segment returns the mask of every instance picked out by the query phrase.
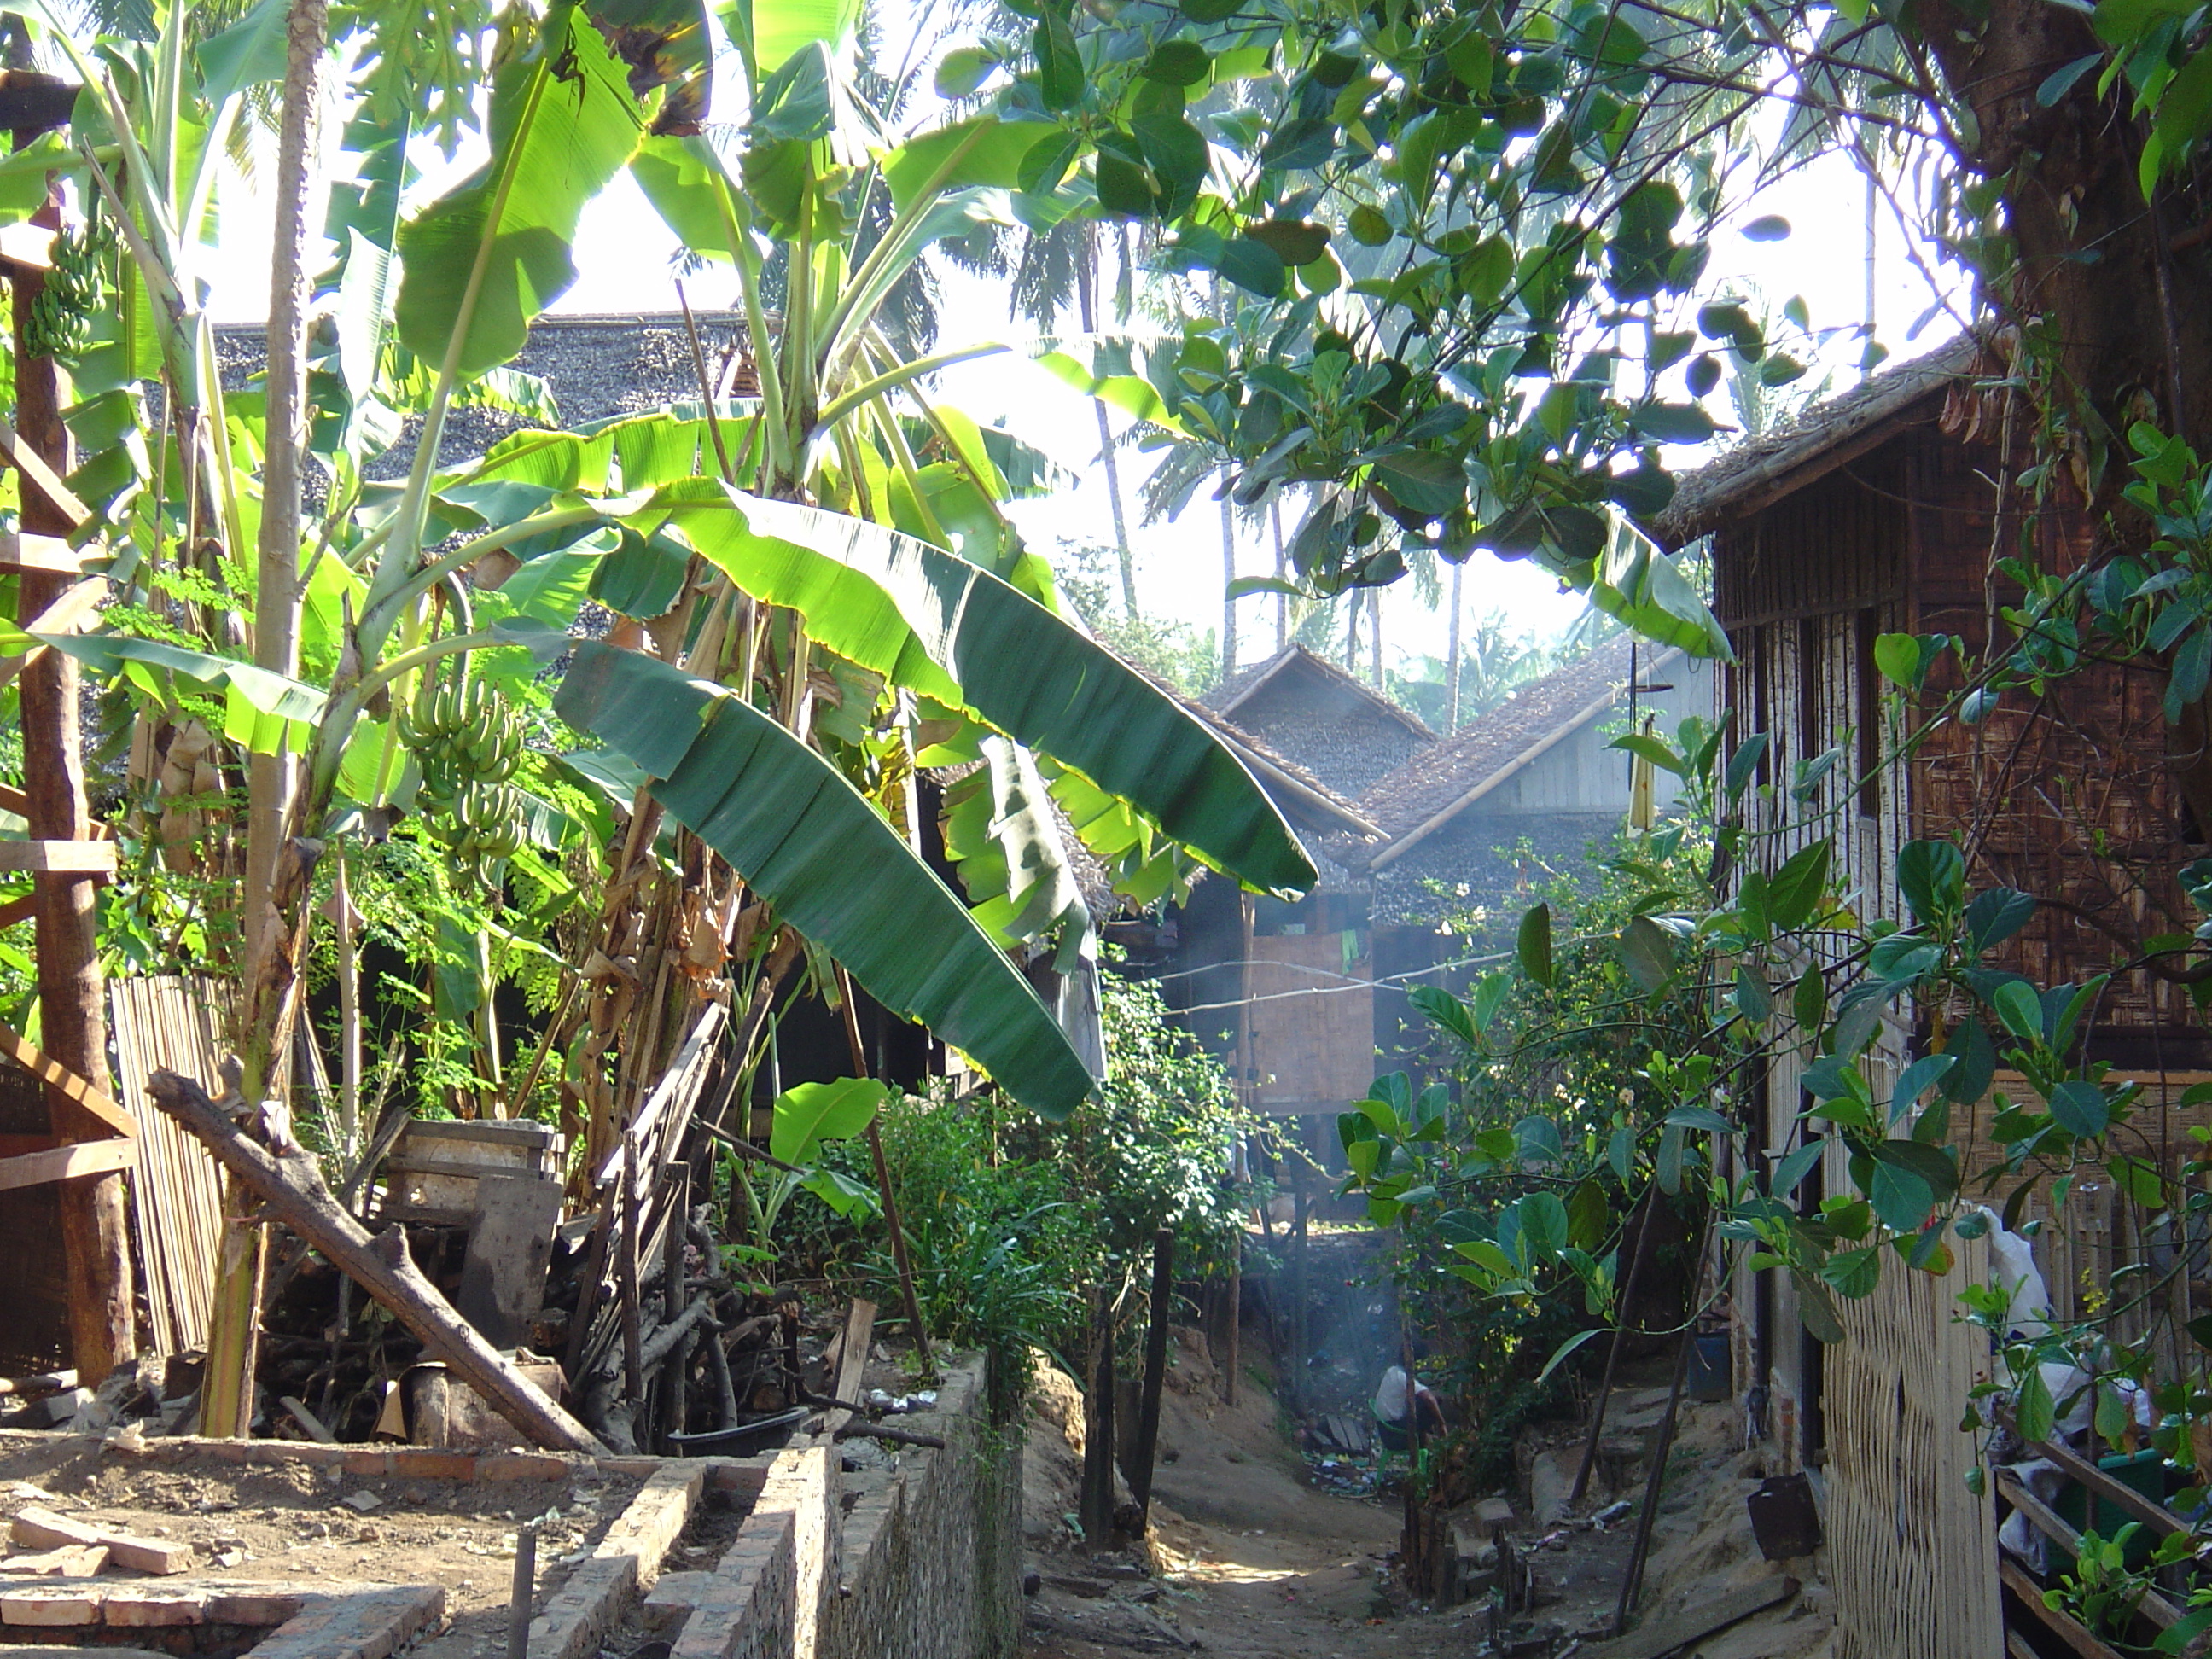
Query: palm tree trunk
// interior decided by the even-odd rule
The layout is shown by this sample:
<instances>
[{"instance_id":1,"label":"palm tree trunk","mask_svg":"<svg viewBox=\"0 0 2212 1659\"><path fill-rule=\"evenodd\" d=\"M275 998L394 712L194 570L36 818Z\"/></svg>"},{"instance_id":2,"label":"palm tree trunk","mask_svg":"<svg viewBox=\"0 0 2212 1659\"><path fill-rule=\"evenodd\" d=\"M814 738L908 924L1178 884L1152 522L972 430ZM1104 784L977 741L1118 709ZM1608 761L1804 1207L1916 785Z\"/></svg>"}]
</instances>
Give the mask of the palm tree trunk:
<instances>
[{"instance_id":1,"label":"palm tree trunk","mask_svg":"<svg viewBox=\"0 0 2212 1659\"><path fill-rule=\"evenodd\" d=\"M1370 679L1372 684L1378 691L1383 688L1382 599L1383 589L1377 587L1372 590L1370 600L1371 639Z\"/></svg>"},{"instance_id":2,"label":"palm tree trunk","mask_svg":"<svg viewBox=\"0 0 2212 1659\"><path fill-rule=\"evenodd\" d=\"M1286 580L1286 558L1279 507L1279 496L1270 499L1269 513L1274 560L1273 575L1279 583ZM1275 650L1279 653L1287 647L1289 635L1288 594L1279 591L1276 595Z\"/></svg>"},{"instance_id":3,"label":"palm tree trunk","mask_svg":"<svg viewBox=\"0 0 2212 1659\"><path fill-rule=\"evenodd\" d=\"M301 475L306 338L307 210L326 27L326 0L292 0L288 19L288 53L276 173L277 201L266 356L266 433L255 615L255 663L286 676L297 675L299 647ZM286 961L294 947L283 920L278 872L289 830L295 779L289 757L256 755L250 767L246 899L246 994L239 1043L244 1099L260 1101L272 1083L297 982ZM234 1182L228 1182L224 1204L226 1224L211 1313L202 1401L202 1433L216 1437L239 1437L250 1431L254 1403L254 1369L265 1230L246 1220L254 1200Z\"/></svg>"},{"instance_id":4,"label":"palm tree trunk","mask_svg":"<svg viewBox=\"0 0 2212 1659\"><path fill-rule=\"evenodd\" d=\"M1348 593L1349 606L1345 645L1344 665L1347 674L1357 674L1360 617L1364 590L1353 588Z\"/></svg>"},{"instance_id":5,"label":"palm tree trunk","mask_svg":"<svg viewBox=\"0 0 2212 1659\"><path fill-rule=\"evenodd\" d=\"M1093 399L1093 409L1100 441L1100 456L1107 485L1109 508L1118 558L1126 614L1133 619L1139 614L1133 552L1127 532L1111 425L1103 400ZM1077 295L1080 323L1087 335L1097 331L1096 227L1085 226L1077 261Z\"/></svg>"},{"instance_id":6,"label":"palm tree trunk","mask_svg":"<svg viewBox=\"0 0 2212 1659\"><path fill-rule=\"evenodd\" d=\"M1224 583L1224 604L1219 675L1224 682L1236 672L1237 652L1236 599L1231 589L1237 578L1233 501L1229 492L1230 480L1228 471L1224 469L1220 507Z\"/></svg>"},{"instance_id":7,"label":"palm tree trunk","mask_svg":"<svg viewBox=\"0 0 2212 1659\"><path fill-rule=\"evenodd\" d=\"M1462 668L1462 598L1463 565L1454 565L1450 586L1450 605L1444 727L1447 732L1455 730L1459 717Z\"/></svg>"}]
</instances>

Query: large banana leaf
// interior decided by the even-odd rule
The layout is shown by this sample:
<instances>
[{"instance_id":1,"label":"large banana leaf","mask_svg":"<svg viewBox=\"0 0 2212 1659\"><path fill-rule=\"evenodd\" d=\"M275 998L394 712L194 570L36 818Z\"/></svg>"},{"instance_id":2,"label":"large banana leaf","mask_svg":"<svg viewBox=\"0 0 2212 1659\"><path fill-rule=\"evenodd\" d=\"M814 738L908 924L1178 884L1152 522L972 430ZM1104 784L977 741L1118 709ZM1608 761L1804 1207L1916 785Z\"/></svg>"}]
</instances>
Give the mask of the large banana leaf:
<instances>
[{"instance_id":1,"label":"large banana leaf","mask_svg":"<svg viewBox=\"0 0 2212 1659\"><path fill-rule=\"evenodd\" d=\"M625 165L644 135L643 111L628 88L626 68L595 29L569 0L553 7L533 47L499 70L489 104L492 160L459 188L439 200L402 229L398 241L404 274L395 314L402 343L428 362L442 364L456 328L463 329L457 365L465 377L506 362L523 350L530 320L576 280L572 246L582 207ZM481 253L484 268L473 308L464 315L464 303Z\"/></svg>"},{"instance_id":2,"label":"large banana leaf","mask_svg":"<svg viewBox=\"0 0 2212 1659\"><path fill-rule=\"evenodd\" d=\"M1049 1119L1066 1116L1090 1091L1091 1078L1023 975L980 928L962 903L878 813L821 757L734 695L640 653L592 641L580 644L555 702L564 720L596 735L657 779L651 792L668 812L722 855L790 924L836 957L878 1001L969 1054L1017 1100Z\"/></svg>"},{"instance_id":3,"label":"large banana leaf","mask_svg":"<svg viewBox=\"0 0 2212 1659\"><path fill-rule=\"evenodd\" d=\"M669 487L629 522L643 532L673 523L700 552L755 598L800 611L811 634L830 650L912 690L960 708L1133 804L1208 862L1261 890L1295 895L1310 888L1316 873L1295 836L1242 763L1169 695L1000 578L927 543L848 516L752 496L704 478Z\"/></svg>"}]
</instances>

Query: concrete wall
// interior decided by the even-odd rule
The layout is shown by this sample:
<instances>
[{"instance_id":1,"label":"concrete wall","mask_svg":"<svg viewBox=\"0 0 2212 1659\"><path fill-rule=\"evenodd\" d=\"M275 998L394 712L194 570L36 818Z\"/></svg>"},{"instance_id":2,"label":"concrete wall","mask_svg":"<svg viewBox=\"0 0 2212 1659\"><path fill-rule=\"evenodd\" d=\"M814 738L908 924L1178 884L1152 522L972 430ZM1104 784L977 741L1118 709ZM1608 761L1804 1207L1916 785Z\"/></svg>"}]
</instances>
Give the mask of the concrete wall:
<instances>
[{"instance_id":1,"label":"concrete wall","mask_svg":"<svg viewBox=\"0 0 2212 1659\"><path fill-rule=\"evenodd\" d=\"M1020 1634L1020 1446L1012 1431L992 1425L982 1360L947 1361L938 1413L914 1424L947 1440L945 1449L896 1448L882 1465L843 1472L839 1448L816 1444L776 1454L753 1508L708 1582L686 1591L691 1610L672 1646L675 1659L1012 1659Z\"/></svg>"}]
</instances>

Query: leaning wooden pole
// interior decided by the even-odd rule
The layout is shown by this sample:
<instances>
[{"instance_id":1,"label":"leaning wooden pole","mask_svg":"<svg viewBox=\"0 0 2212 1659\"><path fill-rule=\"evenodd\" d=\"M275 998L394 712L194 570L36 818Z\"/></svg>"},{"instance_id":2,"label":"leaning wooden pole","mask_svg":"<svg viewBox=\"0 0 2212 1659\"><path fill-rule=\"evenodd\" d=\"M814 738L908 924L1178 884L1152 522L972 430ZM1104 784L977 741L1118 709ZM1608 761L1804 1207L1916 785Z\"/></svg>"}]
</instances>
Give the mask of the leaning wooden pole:
<instances>
[{"instance_id":1,"label":"leaning wooden pole","mask_svg":"<svg viewBox=\"0 0 2212 1659\"><path fill-rule=\"evenodd\" d=\"M64 1261L72 1358L79 1375L95 1383L135 1354L132 1280L124 1176L115 1171L59 1182L60 1242ZM96 882L89 872L42 872L33 876L41 1047L50 1057L101 1091L108 1090L104 987L97 954ZM74 658L50 649L30 658L19 679L27 835L34 841L79 841L92 834L82 761L79 671ZM11 275L18 458L56 483L71 470L70 436L62 419L59 381L54 360L26 349L36 340L30 318L45 280L34 271L19 269ZM27 559L18 575L17 618L26 628L83 578L67 568L38 568L29 538L51 538L53 549L81 527L81 503L57 498L30 470L19 470L20 522ZM57 1091L49 1091L51 1130L61 1143L106 1139L115 1132ZM33 222L51 228L61 224L59 195L51 192ZM19 130L14 136L18 149L35 135Z\"/></svg>"},{"instance_id":2,"label":"leaning wooden pole","mask_svg":"<svg viewBox=\"0 0 2212 1659\"><path fill-rule=\"evenodd\" d=\"M292 1142L272 1150L251 1140L195 1080L161 1070L149 1083L155 1103L201 1141L243 1189L260 1201L269 1219L286 1225L394 1315L430 1352L535 1445L605 1456L608 1450L586 1427L534 1386L470 1325L411 1261L404 1229L396 1225L374 1237L331 1194L313 1155Z\"/></svg>"}]
</instances>

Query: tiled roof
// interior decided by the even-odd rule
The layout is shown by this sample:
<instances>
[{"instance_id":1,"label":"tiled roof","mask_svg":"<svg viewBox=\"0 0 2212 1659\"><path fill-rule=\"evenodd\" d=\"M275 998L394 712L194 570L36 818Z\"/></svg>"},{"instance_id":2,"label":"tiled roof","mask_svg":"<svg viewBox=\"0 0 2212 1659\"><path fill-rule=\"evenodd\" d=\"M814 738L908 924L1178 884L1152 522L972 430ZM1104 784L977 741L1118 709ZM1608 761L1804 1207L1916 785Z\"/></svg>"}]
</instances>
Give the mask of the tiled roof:
<instances>
[{"instance_id":1,"label":"tiled roof","mask_svg":"<svg viewBox=\"0 0 2212 1659\"><path fill-rule=\"evenodd\" d=\"M1580 659L1521 687L1512 696L1451 737L1418 754L1370 789L1358 802L1361 808L1385 833L1384 851L1504 770L1537 743L1565 728L1627 684L1635 641L1626 635L1603 643ZM1668 653L1646 643L1642 665L1654 668Z\"/></svg>"}]
</instances>

